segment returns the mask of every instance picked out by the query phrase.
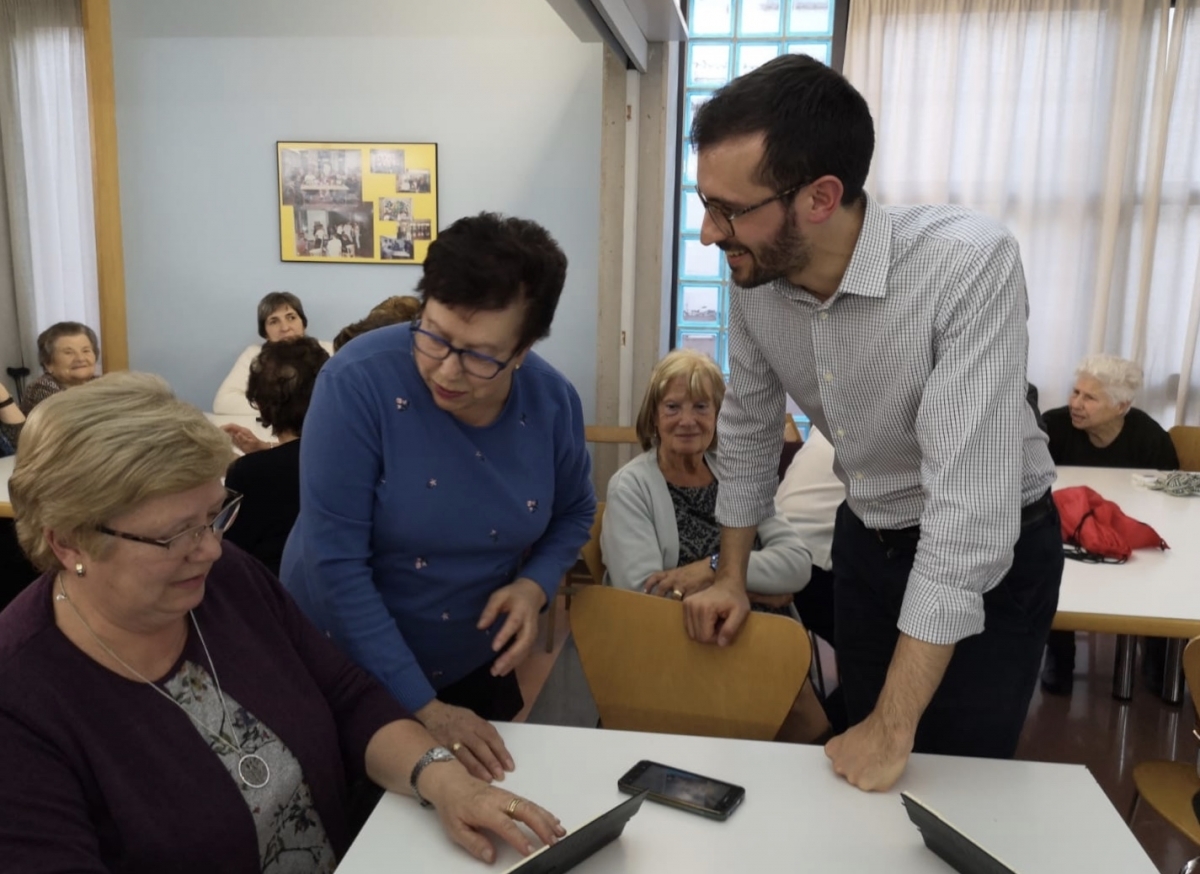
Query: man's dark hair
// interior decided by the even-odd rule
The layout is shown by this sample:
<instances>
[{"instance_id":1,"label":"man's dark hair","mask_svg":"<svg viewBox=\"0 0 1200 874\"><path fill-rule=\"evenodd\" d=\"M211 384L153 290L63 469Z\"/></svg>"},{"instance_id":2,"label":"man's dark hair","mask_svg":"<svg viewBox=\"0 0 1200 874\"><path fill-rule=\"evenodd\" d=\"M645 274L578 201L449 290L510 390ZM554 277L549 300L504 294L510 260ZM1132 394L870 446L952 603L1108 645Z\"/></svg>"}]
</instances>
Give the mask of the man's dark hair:
<instances>
[{"instance_id":1,"label":"man's dark hair","mask_svg":"<svg viewBox=\"0 0 1200 874\"><path fill-rule=\"evenodd\" d=\"M446 306L467 311L498 311L518 302L524 303L525 311L516 352L527 348L548 335L566 276L567 258L552 236L541 226L532 221L485 212L456 221L441 233L429 247L418 289L424 302L433 299Z\"/></svg>"},{"instance_id":2,"label":"man's dark hair","mask_svg":"<svg viewBox=\"0 0 1200 874\"><path fill-rule=\"evenodd\" d=\"M309 337L266 342L251 364L245 397L257 408L259 421L275 433L290 432L300 435L318 372L330 356L317 339Z\"/></svg>"},{"instance_id":3,"label":"man's dark hair","mask_svg":"<svg viewBox=\"0 0 1200 874\"><path fill-rule=\"evenodd\" d=\"M266 322L273 313L282 307L289 306L294 310L301 320L303 326L307 329L308 321L301 302L297 296L289 292L283 291L273 291L264 296L257 306L258 332L262 338L267 339Z\"/></svg>"},{"instance_id":4,"label":"man's dark hair","mask_svg":"<svg viewBox=\"0 0 1200 874\"><path fill-rule=\"evenodd\" d=\"M699 152L735 137L761 133L765 134L765 153L756 174L759 182L780 192L830 174L838 178L844 187L842 205L848 205L861 199L874 148L874 128L868 105L860 93L838 72L806 55L783 55L728 83L696 111L691 130L691 142Z\"/></svg>"}]
</instances>

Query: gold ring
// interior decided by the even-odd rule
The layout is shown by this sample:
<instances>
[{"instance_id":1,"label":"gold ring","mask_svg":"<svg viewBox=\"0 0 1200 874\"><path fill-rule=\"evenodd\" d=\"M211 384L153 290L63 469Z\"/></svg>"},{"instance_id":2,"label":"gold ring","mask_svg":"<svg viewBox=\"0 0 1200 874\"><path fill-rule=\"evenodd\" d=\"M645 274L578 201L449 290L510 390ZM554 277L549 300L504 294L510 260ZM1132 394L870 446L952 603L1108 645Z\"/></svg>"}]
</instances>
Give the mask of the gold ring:
<instances>
[{"instance_id":1,"label":"gold ring","mask_svg":"<svg viewBox=\"0 0 1200 874\"><path fill-rule=\"evenodd\" d=\"M684 593L676 588L672 590L671 594L674 599L681 601L684 599Z\"/></svg>"},{"instance_id":2,"label":"gold ring","mask_svg":"<svg viewBox=\"0 0 1200 874\"><path fill-rule=\"evenodd\" d=\"M462 749L463 743L459 742L455 742L450 746L451 751L456 754Z\"/></svg>"},{"instance_id":3,"label":"gold ring","mask_svg":"<svg viewBox=\"0 0 1200 874\"><path fill-rule=\"evenodd\" d=\"M523 799L519 797L513 797L508 804L505 813L511 818L515 817L515 812L518 806L522 803Z\"/></svg>"}]
</instances>

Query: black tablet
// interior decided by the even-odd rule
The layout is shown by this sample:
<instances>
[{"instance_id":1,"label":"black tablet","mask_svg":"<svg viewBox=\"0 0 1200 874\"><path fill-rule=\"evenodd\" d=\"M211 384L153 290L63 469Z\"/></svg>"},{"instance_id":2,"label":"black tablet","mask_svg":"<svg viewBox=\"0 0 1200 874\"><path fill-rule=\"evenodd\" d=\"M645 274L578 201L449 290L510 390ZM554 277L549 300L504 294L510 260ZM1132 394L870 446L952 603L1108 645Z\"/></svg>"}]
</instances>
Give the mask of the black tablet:
<instances>
[{"instance_id":1,"label":"black tablet","mask_svg":"<svg viewBox=\"0 0 1200 874\"><path fill-rule=\"evenodd\" d=\"M648 793L643 791L565 835L555 844L545 846L508 869L502 874L557 874L568 871L620 836L629 820L640 808Z\"/></svg>"},{"instance_id":2,"label":"black tablet","mask_svg":"<svg viewBox=\"0 0 1200 874\"><path fill-rule=\"evenodd\" d=\"M908 816L921 832L925 845L960 874L1017 874L1014 870L999 860L973 840L965 835L946 820L911 794L904 792L901 796Z\"/></svg>"}]
</instances>

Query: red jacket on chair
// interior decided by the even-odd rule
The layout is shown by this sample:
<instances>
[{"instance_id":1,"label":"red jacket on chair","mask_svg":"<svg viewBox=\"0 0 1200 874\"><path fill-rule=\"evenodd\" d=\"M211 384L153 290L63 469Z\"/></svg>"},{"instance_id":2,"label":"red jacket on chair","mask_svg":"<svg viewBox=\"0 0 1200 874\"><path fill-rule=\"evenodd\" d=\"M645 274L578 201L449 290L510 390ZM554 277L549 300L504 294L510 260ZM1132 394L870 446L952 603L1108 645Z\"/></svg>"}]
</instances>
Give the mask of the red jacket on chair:
<instances>
[{"instance_id":1,"label":"red jacket on chair","mask_svg":"<svg viewBox=\"0 0 1200 874\"><path fill-rule=\"evenodd\" d=\"M1062 537L1066 544L1080 547L1090 554L1125 562L1135 548L1170 548L1152 527L1126 515L1116 503L1105 499L1090 487L1078 486L1053 491L1053 496L1061 518Z\"/></svg>"}]
</instances>

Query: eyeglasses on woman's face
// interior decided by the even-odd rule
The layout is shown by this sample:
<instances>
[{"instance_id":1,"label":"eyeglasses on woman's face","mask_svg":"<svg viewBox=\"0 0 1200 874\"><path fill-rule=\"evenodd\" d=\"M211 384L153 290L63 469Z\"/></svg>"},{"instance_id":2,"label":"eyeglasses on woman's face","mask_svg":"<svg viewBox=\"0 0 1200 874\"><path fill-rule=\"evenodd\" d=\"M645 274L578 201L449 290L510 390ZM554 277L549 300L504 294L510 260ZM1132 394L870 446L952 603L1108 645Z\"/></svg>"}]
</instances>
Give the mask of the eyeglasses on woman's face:
<instances>
[{"instance_id":1,"label":"eyeglasses on woman's face","mask_svg":"<svg viewBox=\"0 0 1200 874\"><path fill-rule=\"evenodd\" d=\"M481 379L490 380L496 378L517 356L511 356L504 361L474 351L453 346L448 340L421 327L421 319L417 318L409 325L413 336L413 349L421 354L438 361L446 360L452 354L458 355L462 368L466 373Z\"/></svg>"},{"instance_id":2,"label":"eyeglasses on woman's face","mask_svg":"<svg viewBox=\"0 0 1200 874\"><path fill-rule=\"evenodd\" d=\"M233 524L239 512L243 496L239 493L230 489L226 489L226 498L220 509L209 522L186 529L166 539L157 539L115 530L106 526L96 526L94 531L130 541L158 546L173 554L186 555L198 546L206 532L212 532L219 540Z\"/></svg>"}]
</instances>

